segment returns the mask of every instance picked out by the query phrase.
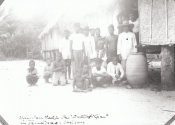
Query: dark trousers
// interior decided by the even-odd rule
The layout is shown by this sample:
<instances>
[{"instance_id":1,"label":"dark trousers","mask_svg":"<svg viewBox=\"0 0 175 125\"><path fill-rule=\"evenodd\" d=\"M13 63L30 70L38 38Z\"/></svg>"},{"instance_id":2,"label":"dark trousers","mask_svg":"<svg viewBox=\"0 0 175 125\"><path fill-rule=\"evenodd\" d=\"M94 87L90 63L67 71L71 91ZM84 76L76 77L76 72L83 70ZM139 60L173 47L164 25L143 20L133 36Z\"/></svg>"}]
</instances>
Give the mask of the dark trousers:
<instances>
[{"instance_id":1,"label":"dark trousers","mask_svg":"<svg viewBox=\"0 0 175 125\"><path fill-rule=\"evenodd\" d=\"M101 87L105 84L109 85L110 84L112 83L112 78L110 76L100 77L93 76L92 79L92 84L97 87Z\"/></svg>"},{"instance_id":2,"label":"dark trousers","mask_svg":"<svg viewBox=\"0 0 175 125\"><path fill-rule=\"evenodd\" d=\"M81 70L83 62L83 51L81 50L74 50L73 52L74 66L74 75L77 71Z\"/></svg>"}]
</instances>

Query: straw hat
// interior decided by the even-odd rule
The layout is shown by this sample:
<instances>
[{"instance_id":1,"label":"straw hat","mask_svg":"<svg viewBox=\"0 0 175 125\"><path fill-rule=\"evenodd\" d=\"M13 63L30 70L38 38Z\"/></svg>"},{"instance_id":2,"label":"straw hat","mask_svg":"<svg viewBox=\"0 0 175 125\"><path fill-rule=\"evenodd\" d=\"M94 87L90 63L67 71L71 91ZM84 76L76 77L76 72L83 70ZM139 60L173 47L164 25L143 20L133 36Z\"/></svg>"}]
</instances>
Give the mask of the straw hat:
<instances>
[{"instance_id":1,"label":"straw hat","mask_svg":"<svg viewBox=\"0 0 175 125\"><path fill-rule=\"evenodd\" d=\"M134 24L130 24L128 20L125 20L121 23L123 24L118 25L118 28L128 27L133 28L134 26Z\"/></svg>"}]
</instances>

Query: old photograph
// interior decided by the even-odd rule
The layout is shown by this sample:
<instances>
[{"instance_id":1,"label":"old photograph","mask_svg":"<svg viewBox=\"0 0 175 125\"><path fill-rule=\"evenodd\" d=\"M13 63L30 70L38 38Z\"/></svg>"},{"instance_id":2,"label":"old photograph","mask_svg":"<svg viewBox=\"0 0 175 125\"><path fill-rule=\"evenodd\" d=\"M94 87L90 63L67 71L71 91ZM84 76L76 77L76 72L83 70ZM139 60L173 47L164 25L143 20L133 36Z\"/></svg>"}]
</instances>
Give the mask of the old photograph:
<instances>
[{"instance_id":1,"label":"old photograph","mask_svg":"<svg viewBox=\"0 0 175 125\"><path fill-rule=\"evenodd\" d=\"M175 125L175 23L175 0L0 0L0 125Z\"/></svg>"}]
</instances>

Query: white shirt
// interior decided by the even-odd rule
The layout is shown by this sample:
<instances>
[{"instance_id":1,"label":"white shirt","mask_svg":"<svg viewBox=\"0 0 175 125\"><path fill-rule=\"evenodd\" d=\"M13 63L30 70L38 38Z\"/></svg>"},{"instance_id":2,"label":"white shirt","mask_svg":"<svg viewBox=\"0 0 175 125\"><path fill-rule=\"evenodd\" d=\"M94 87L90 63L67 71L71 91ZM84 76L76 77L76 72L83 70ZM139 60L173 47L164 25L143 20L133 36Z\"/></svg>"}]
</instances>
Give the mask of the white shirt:
<instances>
[{"instance_id":1,"label":"white shirt","mask_svg":"<svg viewBox=\"0 0 175 125\"><path fill-rule=\"evenodd\" d=\"M53 68L51 63L50 67L47 63L44 69L44 73L50 73L51 75L52 71Z\"/></svg>"},{"instance_id":2,"label":"white shirt","mask_svg":"<svg viewBox=\"0 0 175 125\"><path fill-rule=\"evenodd\" d=\"M93 67L92 70L92 74L101 74L106 73L106 69L103 67L101 67L100 71L99 69L98 71L96 67Z\"/></svg>"},{"instance_id":3,"label":"white shirt","mask_svg":"<svg viewBox=\"0 0 175 125\"><path fill-rule=\"evenodd\" d=\"M70 40L65 38L64 37L60 43L60 47L59 50L62 54L63 59L71 59L70 45Z\"/></svg>"},{"instance_id":4,"label":"white shirt","mask_svg":"<svg viewBox=\"0 0 175 125\"><path fill-rule=\"evenodd\" d=\"M91 36L84 36L84 40L85 50L86 57L87 56L91 59L96 58L96 56L95 43L94 38Z\"/></svg>"},{"instance_id":5,"label":"white shirt","mask_svg":"<svg viewBox=\"0 0 175 125\"><path fill-rule=\"evenodd\" d=\"M78 33L73 33L70 37L71 42L72 40L72 50L83 50L84 37L83 34Z\"/></svg>"},{"instance_id":6,"label":"white shirt","mask_svg":"<svg viewBox=\"0 0 175 125\"><path fill-rule=\"evenodd\" d=\"M137 45L136 40L135 34L131 32L124 32L120 34L119 35L119 36L117 48L117 54L121 54L122 60L126 60L131 52L137 52L137 49L134 47Z\"/></svg>"},{"instance_id":7,"label":"white shirt","mask_svg":"<svg viewBox=\"0 0 175 125\"><path fill-rule=\"evenodd\" d=\"M111 61L109 64L108 62L107 68L107 72L110 76L115 77L116 75L120 75L121 79L124 75L124 71L120 63L117 63L115 66Z\"/></svg>"}]
</instances>

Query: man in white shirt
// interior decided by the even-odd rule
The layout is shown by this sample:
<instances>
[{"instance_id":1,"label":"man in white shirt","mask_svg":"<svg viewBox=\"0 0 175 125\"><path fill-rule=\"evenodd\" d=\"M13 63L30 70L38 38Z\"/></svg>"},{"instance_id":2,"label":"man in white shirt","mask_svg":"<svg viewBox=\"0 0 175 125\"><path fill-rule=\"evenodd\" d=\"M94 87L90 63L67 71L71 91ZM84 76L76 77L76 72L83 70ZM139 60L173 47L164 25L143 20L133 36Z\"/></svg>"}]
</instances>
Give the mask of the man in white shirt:
<instances>
[{"instance_id":1,"label":"man in white shirt","mask_svg":"<svg viewBox=\"0 0 175 125\"><path fill-rule=\"evenodd\" d=\"M130 28L134 27L133 26L133 24L129 24L129 22L127 21L125 22L123 22L125 23L118 26L121 28L123 28L123 32L119 34L117 49L117 55L118 53L120 60L121 58L121 63L123 67L124 71L126 71L126 61L130 53L135 52L137 52L136 44L137 45L135 34L132 32L130 32Z\"/></svg>"},{"instance_id":2,"label":"man in white shirt","mask_svg":"<svg viewBox=\"0 0 175 125\"><path fill-rule=\"evenodd\" d=\"M84 39L85 53L88 63L91 61L89 60L96 58L96 57L95 42L93 37L89 34L89 27L85 27L84 32Z\"/></svg>"},{"instance_id":3,"label":"man in white shirt","mask_svg":"<svg viewBox=\"0 0 175 125\"><path fill-rule=\"evenodd\" d=\"M124 77L124 71L120 63L119 62L118 58L117 57L113 57L112 60L112 62L109 62L107 66L107 72L112 78L112 84L114 85L116 83L121 81Z\"/></svg>"},{"instance_id":4,"label":"man in white shirt","mask_svg":"<svg viewBox=\"0 0 175 125\"><path fill-rule=\"evenodd\" d=\"M74 73L78 70L82 68L83 61L83 57L85 53L84 50L85 50L84 47L84 37L82 33L80 33L80 25L81 24L78 23L74 24L74 28L75 32L70 36L70 42L71 40L70 48L72 60L74 60Z\"/></svg>"},{"instance_id":5,"label":"man in white shirt","mask_svg":"<svg viewBox=\"0 0 175 125\"><path fill-rule=\"evenodd\" d=\"M96 61L96 66L92 68L92 82L94 87L107 87L110 82L111 84L111 80L110 77L107 73L106 69L102 66L102 60L99 58L97 58Z\"/></svg>"},{"instance_id":6,"label":"man in white shirt","mask_svg":"<svg viewBox=\"0 0 175 125\"><path fill-rule=\"evenodd\" d=\"M70 32L67 30L65 30L64 33L64 37L61 42L59 49L60 53L61 53L66 66L66 72L65 75L66 73L66 78L67 80L70 79L71 71L71 57L70 46L70 42L69 38ZM68 76L67 78L67 74L68 72Z\"/></svg>"}]
</instances>

